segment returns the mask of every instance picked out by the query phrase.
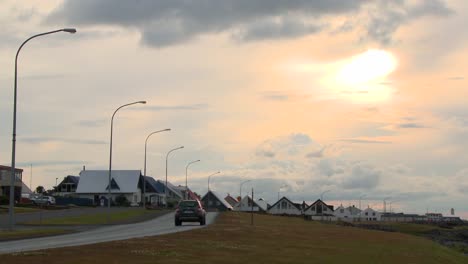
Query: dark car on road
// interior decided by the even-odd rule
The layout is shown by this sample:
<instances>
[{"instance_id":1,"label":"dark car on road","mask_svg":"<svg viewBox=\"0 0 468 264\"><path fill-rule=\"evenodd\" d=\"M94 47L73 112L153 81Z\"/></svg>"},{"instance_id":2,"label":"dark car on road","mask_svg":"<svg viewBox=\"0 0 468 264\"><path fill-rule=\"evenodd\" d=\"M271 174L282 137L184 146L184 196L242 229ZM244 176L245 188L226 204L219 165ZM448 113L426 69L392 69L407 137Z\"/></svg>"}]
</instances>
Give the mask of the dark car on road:
<instances>
[{"instance_id":1,"label":"dark car on road","mask_svg":"<svg viewBox=\"0 0 468 264\"><path fill-rule=\"evenodd\" d=\"M201 226L206 224L206 212L202 206L200 200L181 200L178 205L175 214L175 225L180 226L184 222L199 222Z\"/></svg>"}]
</instances>

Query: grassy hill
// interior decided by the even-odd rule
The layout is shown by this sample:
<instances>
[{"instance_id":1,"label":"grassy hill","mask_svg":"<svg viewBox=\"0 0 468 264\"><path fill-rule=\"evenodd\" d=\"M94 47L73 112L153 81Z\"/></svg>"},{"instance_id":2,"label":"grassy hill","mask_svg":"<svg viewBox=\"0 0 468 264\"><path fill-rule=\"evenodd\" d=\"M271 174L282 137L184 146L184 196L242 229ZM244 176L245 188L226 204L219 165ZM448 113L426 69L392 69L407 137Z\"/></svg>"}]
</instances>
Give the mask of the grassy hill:
<instances>
[{"instance_id":1,"label":"grassy hill","mask_svg":"<svg viewBox=\"0 0 468 264\"><path fill-rule=\"evenodd\" d=\"M428 239L401 233L377 231L306 221L300 218L278 217L266 215L254 215L254 226L250 225L250 214L231 212L220 215L215 224L202 229L161 236L61 249L47 250L29 253L20 253L1 257L5 263L39 263L46 259L49 264L58 263L88 263L426 263L468 263L468 258L455 251L437 244Z\"/></svg>"}]
</instances>

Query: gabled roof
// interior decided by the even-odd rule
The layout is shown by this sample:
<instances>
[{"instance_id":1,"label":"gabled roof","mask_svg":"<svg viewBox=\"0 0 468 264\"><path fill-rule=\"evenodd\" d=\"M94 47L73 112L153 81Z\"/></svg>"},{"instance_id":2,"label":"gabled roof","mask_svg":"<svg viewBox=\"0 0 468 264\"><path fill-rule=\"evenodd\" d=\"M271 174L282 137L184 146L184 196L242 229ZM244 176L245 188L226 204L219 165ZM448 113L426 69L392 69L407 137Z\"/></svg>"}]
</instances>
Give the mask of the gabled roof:
<instances>
[{"instance_id":1,"label":"gabled roof","mask_svg":"<svg viewBox=\"0 0 468 264\"><path fill-rule=\"evenodd\" d=\"M168 191L169 190L171 191L181 198L183 198L183 196L179 189L174 185L169 182L167 184ZM156 180L157 189L158 193L165 193L165 181L160 180Z\"/></svg>"},{"instance_id":2,"label":"gabled roof","mask_svg":"<svg viewBox=\"0 0 468 264\"><path fill-rule=\"evenodd\" d=\"M271 208L275 207L278 203L284 200L285 200L296 207L299 210L301 210L301 205L293 202L286 197L284 196L280 199L269 208Z\"/></svg>"},{"instance_id":3,"label":"gabled roof","mask_svg":"<svg viewBox=\"0 0 468 264\"><path fill-rule=\"evenodd\" d=\"M235 206L238 202L236 199L228 194L224 199L227 203L228 202L231 206Z\"/></svg>"},{"instance_id":4,"label":"gabled roof","mask_svg":"<svg viewBox=\"0 0 468 264\"><path fill-rule=\"evenodd\" d=\"M159 191L157 186L157 182L153 177L147 176L143 176L145 180L146 184L146 187L148 190L148 186L149 187L155 191L153 192L159 193L163 193L163 191L161 192Z\"/></svg>"},{"instance_id":5,"label":"gabled roof","mask_svg":"<svg viewBox=\"0 0 468 264\"><path fill-rule=\"evenodd\" d=\"M201 201L202 200L210 193L218 200L228 209L232 210L233 209L231 205L226 201L223 198L222 200L222 196L221 196L217 193L214 191L210 190L202 197Z\"/></svg>"},{"instance_id":6,"label":"gabled roof","mask_svg":"<svg viewBox=\"0 0 468 264\"><path fill-rule=\"evenodd\" d=\"M109 184L109 170L88 170L80 172L80 179L75 193L107 193L108 189L107 188ZM112 170L112 178L118 186L120 188L118 189L111 188L112 193L133 193L138 192L138 185L141 174L140 170Z\"/></svg>"},{"instance_id":7,"label":"gabled roof","mask_svg":"<svg viewBox=\"0 0 468 264\"><path fill-rule=\"evenodd\" d=\"M320 199L317 200L304 210L306 211L308 210L317 204L321 203L328 207L331 211L334 211L333 205L328 205Z\"/></svg>"},{"instance_id":8,"label":"gabled roof","mask_svg":"<svg viewBox=\"0 0 468 264\"><path fill-rule=\"evenodd\" d=\"M33 193L31 189L23 182L22 183L22 187L21 192L25 194L31 194Z\"/></svg>"},{"instance_id":9,"label":"gabled roof","mask_svg":"<svg viewBox=\"0 0 468 264\"><path fill-rule=\"evenodd\" d=\"M241 203L238 203L237 208L241 207L243 201L246 199L249 201L247 202L253 202L253 205L258 207L264 211L267 211L268 207L265 201L264 203L261 202L259 203L258 201L253 201L251 197L249 196L251 195L247 195L242 198Z\"/></svg>"}]
</instances>

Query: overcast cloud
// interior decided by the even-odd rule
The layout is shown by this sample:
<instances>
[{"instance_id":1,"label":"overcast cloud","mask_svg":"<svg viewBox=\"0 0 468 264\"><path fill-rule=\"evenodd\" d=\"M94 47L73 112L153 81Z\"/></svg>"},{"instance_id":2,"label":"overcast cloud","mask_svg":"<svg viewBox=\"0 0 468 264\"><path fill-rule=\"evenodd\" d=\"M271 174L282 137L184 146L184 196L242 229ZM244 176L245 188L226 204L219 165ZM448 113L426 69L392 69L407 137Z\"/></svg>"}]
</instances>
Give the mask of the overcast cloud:
<instances>
[{"instance_id":1,"label":"overcast cloud","mask_svg":"<svg viewBox=\"0 0 468 264\"><path fill-rule=\"evenodd\" d=\"M158 1L148 0L138 1L112 0L94 1L90 0L76 1L67 0L46 19L48 24L65 23L79 25L115 25L138 30L142 36L142 42L154 46L161 47L183 43L200 36L211 34L228 33L233 39L245 41L254 41L270 39L283 39L301 37L316 33L329 28L332 32L338 29L330 28L330 20L345 15L356 17L360 14L364 14L364 20L360 19L355 20L347 19L345 23L347 28L363 28L366 34L360 37L370 38L384 44L389 44L392 40L393 33L403 24L423 16L446 16L452 13L444 0L419 1L413 5L412 1L352 0L293 0L289 1L273 0L231 0L219 1L215 0L187 1L178 0L170 1ZM343 24L338 26L343 29Z\"/></svg>"}]
</instances>

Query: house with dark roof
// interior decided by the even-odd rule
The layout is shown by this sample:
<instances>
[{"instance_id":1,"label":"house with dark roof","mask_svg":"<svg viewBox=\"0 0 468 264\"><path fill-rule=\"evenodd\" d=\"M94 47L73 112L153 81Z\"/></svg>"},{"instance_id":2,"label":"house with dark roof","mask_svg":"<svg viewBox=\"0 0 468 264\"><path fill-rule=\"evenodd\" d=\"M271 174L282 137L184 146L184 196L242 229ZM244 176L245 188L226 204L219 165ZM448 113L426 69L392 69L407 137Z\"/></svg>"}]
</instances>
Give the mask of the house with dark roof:
<instances>
[{"instance_id":1,"label":"house with dark roof","mask_svg":"<svg viewBox=\"0 0 468 264\"><path fill-rule=\"evenodd\" d=\"M305 202L303 202L303 204L299 203L295 203L290 200L286 197L283 197L275 203L268 209L268 213L270 214L281 215L301 215L303 214Z\"/></svg>"},{"instance_id":2,"label":"house with dark roof","mask_svg":"<svg viewBox=\"0 0 468 264\"><path fill-rule=\"evenodd\" d=\"M79 181L79 176L77 176L67 175L55 188L55 195L60 196L71 196L75 194Z\"/></svg>"},{"instance_id":3,"label":"house with dark roof","mask_svg":"<svg viewBox=\"0 0 468 264\"><path fill-rule=\"evenodd\" d=\"M165 188L165 181L157 180L149 176L144 177L146 184L145 182L146 188L145 192L146 202L155 205L160 205L160 206L164 204ZM175 186L168 181L168 197L177 201L186 197L189 199L197 200L199 199L190 189L183 186Z\"/></svg>"},{"instance_id":4,"label":"house with dark roof","mask_svg":"<svg viewBox=\"0 0 468 264\"><path fill-rule=\"evenodd\" d=\"M361 210L357 208L353 205L354 206L343 207L343 205L341 205L335 209L333 213L339 220L346 221L358 221L360 218L362 213Z\"/></svg>"},{"instance_id":5,"label":"house with dark roof","mask_svg":"<svg viewBox=\"0 0 468 264\"><path fill-rule=\"evenodd\" d=\"M233 207L218 194L214 191L210 190L202 197L201 201L207 211L231 211Z\"/></svg>"}]
</instances>

